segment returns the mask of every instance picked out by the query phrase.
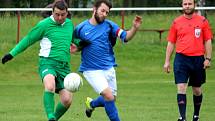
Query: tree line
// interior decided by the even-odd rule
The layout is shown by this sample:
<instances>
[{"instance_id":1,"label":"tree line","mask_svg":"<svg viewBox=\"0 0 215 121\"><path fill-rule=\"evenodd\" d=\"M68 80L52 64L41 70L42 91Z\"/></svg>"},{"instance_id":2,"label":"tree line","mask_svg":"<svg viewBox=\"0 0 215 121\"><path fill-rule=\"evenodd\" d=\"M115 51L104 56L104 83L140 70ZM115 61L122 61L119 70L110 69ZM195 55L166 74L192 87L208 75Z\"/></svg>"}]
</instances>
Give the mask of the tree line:
<instances>
[{"instance_id":1,"label":"tree line","mask_svg":"<svg viewBox=\"0 0 215 121\"><path fill-rule=\"evenodd\" d=\"M109 0L113 3L113 7L180 7L181 5L181 1L183 0ZM55 0L0 0L1 1L0 8L42 8L53 2ZM82 8L92 7L94 0L65 0L68 4L70 8ZM203 1L205 6L215 6L215 0L197 0L199 1Z\"/></svg>"}]
</instances>

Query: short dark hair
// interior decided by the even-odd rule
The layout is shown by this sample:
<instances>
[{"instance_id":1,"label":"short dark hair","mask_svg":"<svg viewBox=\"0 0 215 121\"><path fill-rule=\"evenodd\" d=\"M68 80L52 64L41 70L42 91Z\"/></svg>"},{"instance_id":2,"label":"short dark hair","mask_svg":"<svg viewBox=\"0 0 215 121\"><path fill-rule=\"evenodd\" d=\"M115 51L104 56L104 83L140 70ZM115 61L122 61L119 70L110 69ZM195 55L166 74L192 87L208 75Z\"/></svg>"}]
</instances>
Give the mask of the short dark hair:
<instances>
[{"instance_id":1,"label":"short dark hair","mask_svg":"<svg viewBox=\"0 0 215 121\"><path fill-rule=\"evenodd\" d=\"M57 8L61 10L66 10L67 12L68 7L67 3L63 1L58 1L56 2L55 2L52 8L54 12L55 7L56 8Z\"/></svg>"},{"instance_id":2,"label":"short dark hair","mask_svg":"<svg viewBox=\"0 0 215 121\"><path fill-rule=\"evenodd\" d=\"M194 2L195 5L197 2L197 0L193 0ZM183 2L183 0L182 0L182 4Z\"/></svg>"},{"instance_id":3,"label":"short dark hair","mask_svg":"<svg viewBox=\"0 0 215 121\"><path fill-rule=\"evenodd\" d=\"M112 7L112 3L108 0L96 0L94 4L94 7L96 7L96 9L101 6L102 3L106 4L109 8L110 10Z\"/></svg>"}]
</instances>

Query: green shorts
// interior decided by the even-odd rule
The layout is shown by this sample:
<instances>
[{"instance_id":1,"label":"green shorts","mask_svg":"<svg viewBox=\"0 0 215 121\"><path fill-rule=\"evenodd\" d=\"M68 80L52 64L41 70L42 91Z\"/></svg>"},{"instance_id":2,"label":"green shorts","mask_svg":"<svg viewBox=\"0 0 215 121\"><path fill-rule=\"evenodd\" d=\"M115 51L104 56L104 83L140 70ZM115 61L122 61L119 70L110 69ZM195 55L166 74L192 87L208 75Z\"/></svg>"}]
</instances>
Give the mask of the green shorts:
<instances>
[{"instance_id":1,"label":"green shorts","mask_svg":"<svg viewBox=\"0 0 215 121\"><path fill-rule=\"evenodd\" d=\"M44 58L40 57L39 62L39 74L43 82L43 78L48 74L51 74L55 76L56 89L55 91L57 94L60 90L64 89L64 82L63 84L65 76L71 72L70 70L70 66L68 62L64 62L51 59L47 58Z\"/></svg>"}]
</instances>

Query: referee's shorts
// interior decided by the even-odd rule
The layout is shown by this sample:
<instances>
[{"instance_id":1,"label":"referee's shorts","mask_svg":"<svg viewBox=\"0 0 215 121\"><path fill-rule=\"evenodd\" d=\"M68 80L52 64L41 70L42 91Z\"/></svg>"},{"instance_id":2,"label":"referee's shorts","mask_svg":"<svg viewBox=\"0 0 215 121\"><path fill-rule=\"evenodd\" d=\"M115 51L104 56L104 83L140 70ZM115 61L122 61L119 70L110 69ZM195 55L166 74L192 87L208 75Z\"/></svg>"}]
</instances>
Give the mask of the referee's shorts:
<instances>
[{"instance_id":1,"label":"referee's shorts","mask_svg":"<svg viewBox=\"0 0 215 121\"><path fill-rule=\"evenodd\" d=\"M206 79L206 73L204 67L204 63L203 65L205 58L204 60L204 56L186 56L182 54L178 53L176 53L174 61L174 70L175 84L186 83L188 83L188 86L199 87L201 87L202 84L205 83Z\"/></svg>"}]
</instances>

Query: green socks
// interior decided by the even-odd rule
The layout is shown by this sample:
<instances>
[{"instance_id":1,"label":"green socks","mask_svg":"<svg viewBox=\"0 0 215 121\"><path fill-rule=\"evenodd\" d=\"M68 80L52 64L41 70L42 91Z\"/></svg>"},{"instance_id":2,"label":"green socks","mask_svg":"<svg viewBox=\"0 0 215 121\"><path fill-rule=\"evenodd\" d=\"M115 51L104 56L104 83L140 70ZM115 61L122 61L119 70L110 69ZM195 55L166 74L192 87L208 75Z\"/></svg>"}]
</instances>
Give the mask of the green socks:
<instances>
[{"instance_id":1,"label":"green socks","mask_svg":"<svg viewBox=\"0 0 215 121\"><path fill-rule=\"evenodd\" d=\"M60 102L59 102L56 108L56 110L54 114L57 120L69 109L67 108Z\"/></svg>"},{"instance_id":2,"label":"green socks","mask_svg":"<svg viewBox=\"0 0 215 121\"><path fill-rule=\"evenodd\" d=\"M55 112L54 111L55 104L54 97L54 93L46 91L45 90L43 100L44 106L48 119L55 119L57 120L69 109L67 108L60 102L57 104Z\"/></svg>"},{"instance_id":3,"label":"green socks","mask_svg":"<svg viewBox=\"0 0 215 121\"><path fill-rule=\"evenodd\" d=\"M54 104L55 106L54 101L54 93L46 91L45 90L43 100L44 106L48 119L55 119L54 112Z\"/></svg>"}]
</instances>

